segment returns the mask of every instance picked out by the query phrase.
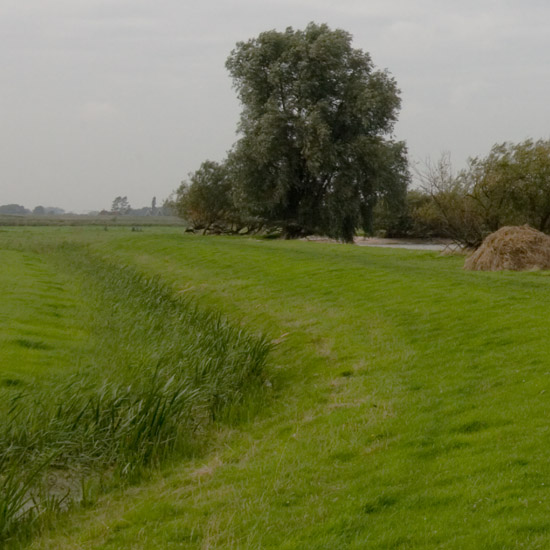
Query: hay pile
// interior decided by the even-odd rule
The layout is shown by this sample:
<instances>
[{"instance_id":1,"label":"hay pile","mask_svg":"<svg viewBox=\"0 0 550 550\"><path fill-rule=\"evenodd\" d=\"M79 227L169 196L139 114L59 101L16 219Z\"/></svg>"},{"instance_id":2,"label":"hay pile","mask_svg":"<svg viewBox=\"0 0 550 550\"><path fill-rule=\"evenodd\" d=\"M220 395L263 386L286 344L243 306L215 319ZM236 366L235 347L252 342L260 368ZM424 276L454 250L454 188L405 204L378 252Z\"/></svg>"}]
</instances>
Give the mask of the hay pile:
<instances>
[{"instance_id":1,"label":"hay pile","mask_svg":"<svg viewBox=\"0 0 550 550\"><path fill-rule=\"evenodd\" d=\"M491 234L485 239L480 247L465 261L464 268L470 270L482 270L487 271L510 270L518 271L536 269L550 269L550 237L528 226L506 226Z\"/></svg>"}]
</instances>

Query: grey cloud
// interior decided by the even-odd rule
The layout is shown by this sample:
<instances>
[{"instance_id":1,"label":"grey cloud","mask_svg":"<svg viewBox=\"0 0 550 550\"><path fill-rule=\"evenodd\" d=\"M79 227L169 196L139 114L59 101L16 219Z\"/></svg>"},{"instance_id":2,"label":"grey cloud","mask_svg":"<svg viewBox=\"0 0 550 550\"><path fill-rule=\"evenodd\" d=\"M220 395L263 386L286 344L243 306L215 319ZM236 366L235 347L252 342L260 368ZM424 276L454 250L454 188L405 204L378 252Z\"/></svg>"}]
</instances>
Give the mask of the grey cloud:
<instances>
[{"instance_id":1,"label":"grey cloud","mask_svg":"<svg viewBox=\"0 0 550 550\"><path fill-rule=\"evenodd\" d=\"M470 155L485 154L493 142L548 136L550 81L546 61L550 38L546 29L550 8L544 1L501 1L365 0L237 0L233 1L129 0L4 0L0 14L1 49L0 100L0 203L21 202L30 207L46 202L77 210L108 207L114 195L127 195L134 206L148 203L153 195L164 197L205 158L221 159L234 141L239 106L223 63L235 43L272 28L301 27L313 20L351 31L355 46L370 52L376 65L390 70L402 90L403 108L395 133L408 142L412 159L421 159L450 149L458 166Z\"/></svg>"}]
</instances>

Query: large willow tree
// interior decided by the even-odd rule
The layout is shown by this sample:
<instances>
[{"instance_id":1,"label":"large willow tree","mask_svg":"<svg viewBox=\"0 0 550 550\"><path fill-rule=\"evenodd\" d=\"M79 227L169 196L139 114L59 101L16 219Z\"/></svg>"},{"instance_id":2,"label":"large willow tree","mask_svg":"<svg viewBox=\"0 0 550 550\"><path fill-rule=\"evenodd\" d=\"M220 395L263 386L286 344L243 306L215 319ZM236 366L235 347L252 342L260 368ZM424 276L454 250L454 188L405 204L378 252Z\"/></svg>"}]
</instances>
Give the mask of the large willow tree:
<instances>
[{"instance_id":1,"label":"large willow tree","mask_svg":"<svg viewBox=\"0 0 550 550\"><path fill-rule=\"evenodd\" d=\"M281 227L288 238L318 232L350 242L357 228L370 229L373 206L381 199L398 208L406 191L408 176L405 144L391 139L400 104L399 93L394 80L387 72L376 70L368 54L351 46L351 35L343 30L330 30L327 26L310 23L305 30L268 31L246 42L238 43L226 62L243 107L239 126L240 138L229 156L229 165L233 173L236 201L241 208L275 226Z\"/></svg>"}]
</instances>

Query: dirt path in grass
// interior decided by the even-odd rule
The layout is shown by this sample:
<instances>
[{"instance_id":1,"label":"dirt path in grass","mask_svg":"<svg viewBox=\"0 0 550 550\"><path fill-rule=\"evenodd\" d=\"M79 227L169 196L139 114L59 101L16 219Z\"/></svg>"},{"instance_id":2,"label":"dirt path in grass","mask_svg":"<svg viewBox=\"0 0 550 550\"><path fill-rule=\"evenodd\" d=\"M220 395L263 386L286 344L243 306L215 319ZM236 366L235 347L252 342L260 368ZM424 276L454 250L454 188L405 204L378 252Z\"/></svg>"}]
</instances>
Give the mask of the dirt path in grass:
<instances>
[{"instance_id":1,"label":"dirt path in grass","mask_svg":"<svg viewBox=\"0 0 550 550\"><path fill-rule=\"evenodd\" d=\"M371 237L355 237L354 243L359 246L381 247L390 248L397 248L417 250L443 251L447 249L451 249L455 246L452 242L441 239L430 241L415 239L394 239ZM326 237L319 236L311 236L304 239L305 240L315 242L336 243L340 242Z\"/></svg>"}]
</instances>

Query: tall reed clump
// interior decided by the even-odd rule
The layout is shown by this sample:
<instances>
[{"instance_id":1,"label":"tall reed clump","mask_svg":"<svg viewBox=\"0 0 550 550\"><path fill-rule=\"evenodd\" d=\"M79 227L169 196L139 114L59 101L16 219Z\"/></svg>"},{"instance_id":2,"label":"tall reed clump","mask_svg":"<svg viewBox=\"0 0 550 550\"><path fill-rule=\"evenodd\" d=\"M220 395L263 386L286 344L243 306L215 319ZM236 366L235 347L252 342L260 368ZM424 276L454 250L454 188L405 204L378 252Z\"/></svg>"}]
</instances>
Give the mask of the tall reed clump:
<instances>
[{"instance_id":1,"label":"tall reed clump","mask_svg":"<svg viewBox=\"0 0 550 550\"><path fill-rule=\"evenodd\" d=\"M0 424L0 545L13 541L69 502L85 499L82 482L104 472L121 479L136 480L146 467L157 465L169 456L188 452L196 446L210 421L227 418L262 386L269 344L264 337L253 335L227 322L220 314L203 309L193 300L177 295L157 278L149 278L130 267L117 265L90 254L82 246L64 245L54 253L61 265L80 279L88 300L97 304L90 321L97 351L96 360L58 386L16 393L12 390L3 397L9 400L5 417Z\"/></svg>"}]
</instances>

